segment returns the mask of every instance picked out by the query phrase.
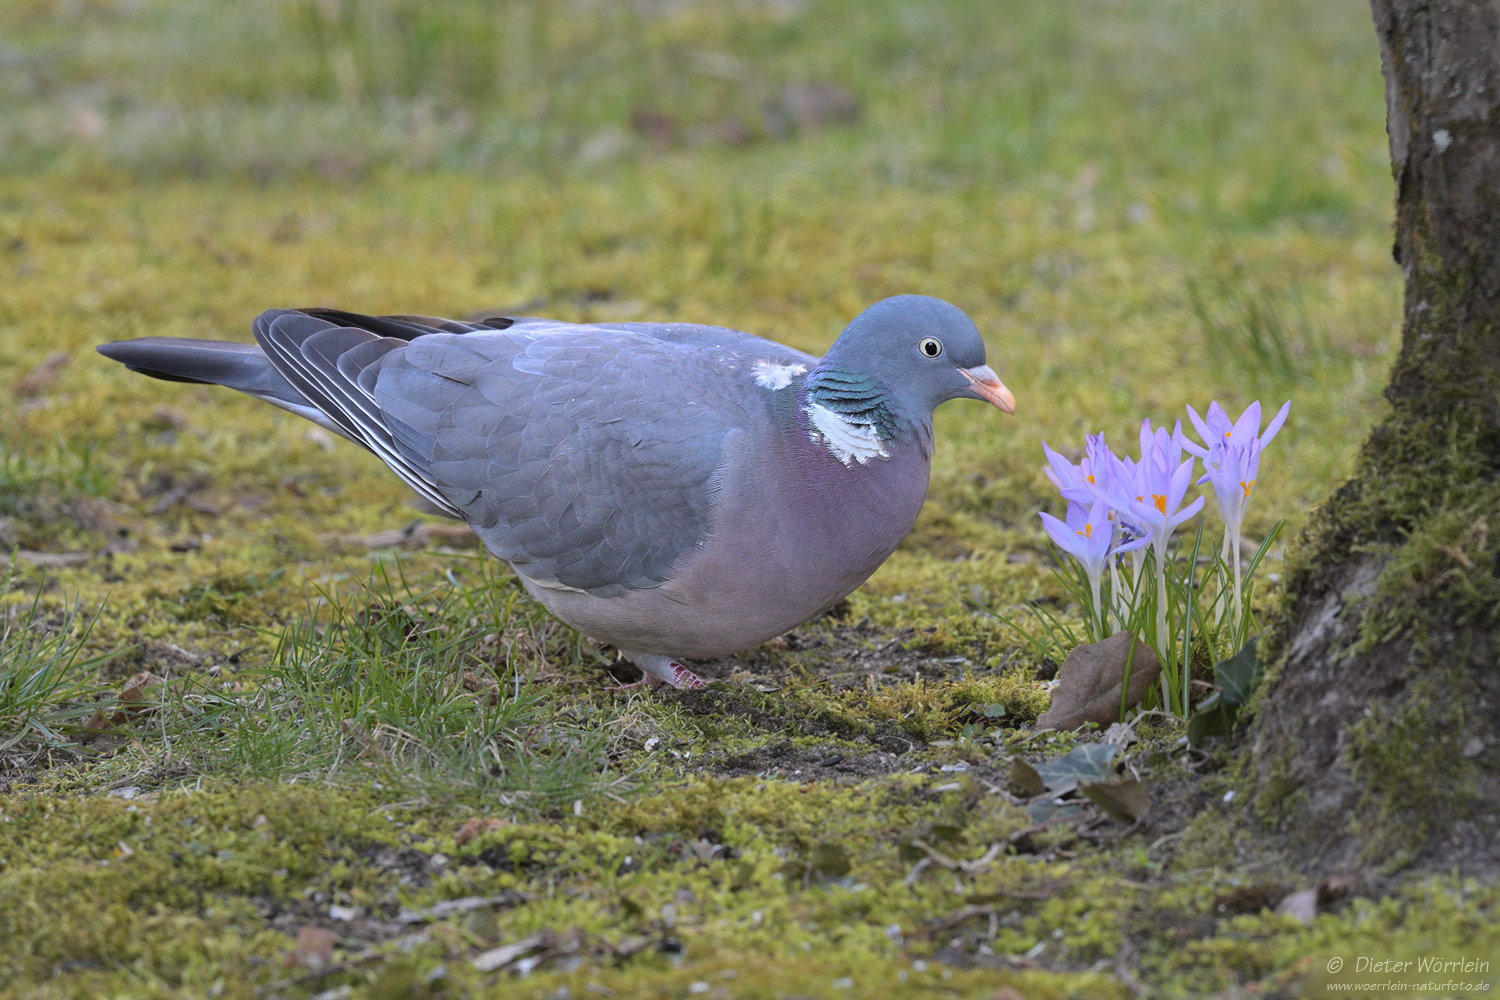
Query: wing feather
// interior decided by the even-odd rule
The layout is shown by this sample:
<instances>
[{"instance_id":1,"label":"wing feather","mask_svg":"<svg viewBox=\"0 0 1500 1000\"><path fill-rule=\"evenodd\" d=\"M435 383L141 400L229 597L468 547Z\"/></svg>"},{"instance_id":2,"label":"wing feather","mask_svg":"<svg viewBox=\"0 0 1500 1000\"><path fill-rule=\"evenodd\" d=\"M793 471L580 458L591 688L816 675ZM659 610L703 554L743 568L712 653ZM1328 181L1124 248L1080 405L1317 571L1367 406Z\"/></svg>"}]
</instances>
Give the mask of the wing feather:
<instances>
[{"instance_id":1,"label":"wing feather","mask_svg":"<svg viewBox=\"0 0 1500 1000\"><path fill-rule=\"evenodd\" d=\"M255 320L254 333L277 372L342 431L374 452L437 508L470 521L490 549L538 584L608 595L663 584L680 561L705 543L712 520L728 436L767 419L766 390L756 388L749 369L758 359L807 363L814 359L771 342L720 328L672 324L581 325L534 319L494 319L472 324L421 317L368 317L332 310L271 310Z\"/></svg>"}]
</instances>

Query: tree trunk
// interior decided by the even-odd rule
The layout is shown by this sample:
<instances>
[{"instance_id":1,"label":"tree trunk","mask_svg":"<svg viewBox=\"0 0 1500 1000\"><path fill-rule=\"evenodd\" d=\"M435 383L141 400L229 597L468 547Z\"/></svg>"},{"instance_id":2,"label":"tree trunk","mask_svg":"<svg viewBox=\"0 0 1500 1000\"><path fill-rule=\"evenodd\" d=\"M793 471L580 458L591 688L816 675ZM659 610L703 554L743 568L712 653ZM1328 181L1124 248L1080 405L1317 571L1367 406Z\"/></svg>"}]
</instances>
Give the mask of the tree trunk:
<instances>
[{"instance_id":1,"label":"tree trunk","mask_svg":"<svg viewBox=\"0 0 1500 1000\"><path fill-rule=\"evenodd\" d=\"M1386 84L1389 144L1396 191L1395 258L1406 279L1402 348L1386 392L1393 411L1365 442L1354 473L1317 511L1290 558L1286 612L1264 644L1273 669L1249 733L1253 817L1274 829L1311 871L1357 868L1500 871L1500 429L1500 0L1371 0Z\"/></svg>"}]
</instances>

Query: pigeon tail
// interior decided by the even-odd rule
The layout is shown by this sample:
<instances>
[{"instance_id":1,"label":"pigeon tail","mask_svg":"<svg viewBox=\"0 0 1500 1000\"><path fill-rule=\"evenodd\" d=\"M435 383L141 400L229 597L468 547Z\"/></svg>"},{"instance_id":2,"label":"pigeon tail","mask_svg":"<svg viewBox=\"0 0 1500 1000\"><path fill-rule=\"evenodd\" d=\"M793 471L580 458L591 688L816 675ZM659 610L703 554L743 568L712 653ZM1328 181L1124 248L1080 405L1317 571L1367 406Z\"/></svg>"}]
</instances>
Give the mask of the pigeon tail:
<instances>
[{"instance_id":1,"label":"pigeon tail","mask_svg":"<svg viewBox=\"0 0 1500 1000\"><path fill-rule=\"evenodd\" d=\"M342 436L349 437L345 429L328 417L279 373L259 347L252 344L181 338L148 337L99 345L98 352L136 372L167 381L219 385L240 391L300 416Z\"/></svg>"}]
</instances>

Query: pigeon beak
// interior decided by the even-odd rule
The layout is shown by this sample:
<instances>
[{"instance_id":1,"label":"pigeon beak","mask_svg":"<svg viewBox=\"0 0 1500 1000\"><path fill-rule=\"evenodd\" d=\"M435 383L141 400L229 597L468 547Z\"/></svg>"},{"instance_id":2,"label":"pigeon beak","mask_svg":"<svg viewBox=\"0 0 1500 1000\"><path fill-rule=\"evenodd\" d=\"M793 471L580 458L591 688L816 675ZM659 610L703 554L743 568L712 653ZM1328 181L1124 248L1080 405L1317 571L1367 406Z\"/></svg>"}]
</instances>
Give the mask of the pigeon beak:
<instances>
[{"instance_id":1,"label":"pigeon beak","mask_svg":"<svg viewBox=\"0 0 1500 1000\"><path fill-rule=\"evenodd\" d=\"M1005 413L1014 414L1015 405L1012 393L999 379L993 370L987 364L970 369L957 369L970 382L972 390L979 398L991 403Z\"/></svg>"}]
</instances>

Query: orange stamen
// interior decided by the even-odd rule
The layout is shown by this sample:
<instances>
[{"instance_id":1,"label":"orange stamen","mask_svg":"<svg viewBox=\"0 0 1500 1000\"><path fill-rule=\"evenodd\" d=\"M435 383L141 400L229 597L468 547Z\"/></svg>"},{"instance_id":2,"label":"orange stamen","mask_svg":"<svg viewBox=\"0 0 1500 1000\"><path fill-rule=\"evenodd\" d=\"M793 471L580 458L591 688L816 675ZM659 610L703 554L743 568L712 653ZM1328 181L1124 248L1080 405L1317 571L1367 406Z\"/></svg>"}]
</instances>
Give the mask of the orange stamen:
<instances>
[{"instance_id":1,"label":"orange stamen","mask_svg":"<svg viewBox=\"0 0 1500 1000\"><path fill-rule=\"evenodd\" d=\"M1083 536L1087 539L1091 539L1092 524L1085 523L1085 529L1075 532L1078 534Z\"/></svg>"},{"instance_id":2,"label":"orange stamen","mask_svg":"<svg viewBox=\"0 0 1500 1000\"><path fill-rule=\"evenodd\" d=\"M1152 494L1155 506L1161 514L1165 514L1166 508L1166 499L1165 495L1157 494Z\"/></svg>"},{"instance_id":3,"label":"orange stamen","mask_svg":"<svg viewBox=\"0 0 1500 1000\"><path fill-rule=\"evenodd\" d=\"M1255 484L1255 480L1247 481L1241 481L1240 484L1247 498L1251 493Z\"/></svg>"}]
</instances>

